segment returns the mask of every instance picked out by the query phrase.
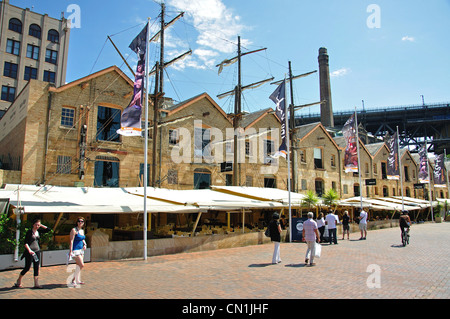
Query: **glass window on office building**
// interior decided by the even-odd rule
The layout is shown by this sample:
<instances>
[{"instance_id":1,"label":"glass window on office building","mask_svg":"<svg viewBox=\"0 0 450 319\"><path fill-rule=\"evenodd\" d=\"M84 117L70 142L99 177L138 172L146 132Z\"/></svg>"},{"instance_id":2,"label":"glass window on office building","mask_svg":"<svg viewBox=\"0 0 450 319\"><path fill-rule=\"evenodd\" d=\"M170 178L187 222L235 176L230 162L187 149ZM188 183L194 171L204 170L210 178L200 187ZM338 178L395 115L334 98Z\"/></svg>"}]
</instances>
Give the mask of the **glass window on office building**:
<instances>
[{"instance_id":1,"label":"glass window on office building","mask_svg":"<svg viewBox=\"0 0 450 319\"><path fill-rule=\"evenodd\" d=\"M56 73L54 72L48 71L44 71L44 73L43 80L47 82L54 83L55 83L56 79Z\"/></svg>"},{"instance_id":2,"label":"glass window on office building","mask_svg":"<svg viewBox=\"0 0 450 319\"><path fill-rule=\"evenodd\" d=\"M31 24L29 28L29 35L35 37L39 39L41 39L41 29L39 25L35 24Z\"/></svg>"},{"instance_id":3,"label":"glass window on office building","mask_svg":"<svg viewBox=\"0 0 450 319\"><path fill-rule=\"evenodd\" d=\"M21 42L10 39L7 39L7 43L6 52L12 54L13 54L18 56L20 52L20 43Z\"/></svg>"},{"instance_id":4,"label":"glass window on office building","mask_svg":"<svg viewBox=\"0 0 450 319\"><path fill-rule=\"evenodd\" d=\"M46 50L45 62L51 63L53 64L57 64L58 54L58 52L53 50L47 49Z\"/></svg>"},{"instance_id":5,"label":"glass window on office building","mask_svg":"<svg viewBox=\"0 0 450 319\"><path fill-rule=\"evenodd\" d=\"M29 44L27 46L27 51L26 56L31 59L38 60L39 58L39 48L40 47Z\"/></svg>"},{"instance_id":6,"label":"glass window on office building","mask_svg":"<svg viewBox=\"0 0 450 319\"><path fill-rule=\"evenodd\" d=\"M37 79L37 72L38 72L37 68L29 67L25 67L25 69L24 80Z\"/></svg>"},{"instance_id":7,"label":"glass window on office building","mask_svg":"<svg viewBox=\"0 0 450 319\"><path fill-rule=\"evenodd\" d=\"M47 40L52 42L55 43L59 43L59 34L56 30L52 29L48 31L48 35Z\"/></svg>"},{"instance_id":8,"label":"glass window on office building","mask_svg":"<svg viewBox=\"0 0 450 319\"><path fill-rule=\"evenodd\" d=\"M16 88L7 86L2 86L1 99L2 100L6 101L13 102L15 98Z\"/></svg>"},{"instance_id":9,"label":"glass window on office building","mask_svg":"<svg viewBox=\"0 0 450 319\"><path fill-rule=\"evenodd\" d=\"M18 64L7 62L5 62L4 65L4 70L3 75L7 77L9 77L15 79L17 78Z\"/></svg>"},{"instance_id":10,"label":"glass window on office building","mask_svg":"<svg viewBox=\"0 0 450 319\"><path fill-rule=\"evenodd\" d=\"M9 21L9 30L16 31L14 32L22 33L22 23L19 19L15 18L11 18Z\"/></svg>"}]
</instances>

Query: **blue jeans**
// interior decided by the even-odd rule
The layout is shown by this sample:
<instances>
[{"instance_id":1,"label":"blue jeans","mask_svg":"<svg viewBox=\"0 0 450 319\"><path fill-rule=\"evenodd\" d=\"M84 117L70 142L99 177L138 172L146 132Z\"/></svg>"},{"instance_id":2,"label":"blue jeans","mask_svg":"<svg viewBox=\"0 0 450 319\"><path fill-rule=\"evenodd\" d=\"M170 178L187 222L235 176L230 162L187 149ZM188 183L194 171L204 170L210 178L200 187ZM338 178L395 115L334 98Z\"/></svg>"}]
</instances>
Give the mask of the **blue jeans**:
<instances>
[{"instance_id":1,"label":"blue jeans","mask_svg":"<svg viewBox=\"0 0 450 319\"><path fill-rule=\"evenodd\" d=\"M332 229L328 229L329 237L329 243L331 244L333 241L335 245L336 244L337 244L336 230L338 229L334 228Z\"/></svg>"}]
</instances>

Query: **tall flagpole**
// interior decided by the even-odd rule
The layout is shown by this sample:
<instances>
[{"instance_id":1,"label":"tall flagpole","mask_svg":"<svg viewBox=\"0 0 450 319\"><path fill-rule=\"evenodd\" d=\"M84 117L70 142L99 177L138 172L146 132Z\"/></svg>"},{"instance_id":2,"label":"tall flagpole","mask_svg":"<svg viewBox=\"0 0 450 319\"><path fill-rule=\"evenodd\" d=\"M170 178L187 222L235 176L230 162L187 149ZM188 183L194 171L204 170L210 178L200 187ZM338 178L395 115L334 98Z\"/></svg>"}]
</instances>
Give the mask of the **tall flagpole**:
<instances>
[{"instance_id":1,"label":"tall flagpole","mask_svg":"<svg viewBox=\"0 0 450 319\"><path fill-rule=\"evenodd\" d=\"M360 200L361 210L363 209L363 205L362 192L363 188L362 187L361 172L360 153L359 139L358 124L356 108L355 106L355 119L356 137L357 150L358 164L358 170L359 180L360 196Z\"/></svg>"},{"instance_id":2,"label":"tall flagpole","mask_svg":"<svg viewBox=\"0 0 450 319\"><path fill-rule=\"evenodd\" d=\"M290 134L289 130L290 126L288 124L289 104L287 103L286 86L286 77L285 75L284 84L285 82L284 88L285 90L284 94L285 98L285 123L286 133L287 155L287 167L288 175L287 173L288 179L288 192L289 212L289 224L291 228L292 222L291 197L291 183L290 156ZM292 242L292 231L290 231L289 234L289 242Z\"/></svg>"},{"instance_id":3,"label":"tall flagpole","mask_svg":"<svg viewBox=\"0 0 450 319\"><path fill-rule=\"evenodd\" d=\"M403 183L403 178L401 160L401 155L399 141L399 135L398 126L396 127L397 131L397 144L399 168L399 176L401 184L401 188L402 204L402 212L404 209L404 202Z\"/></svg>"},{"instance_id":4,"label":"tall flagpole","mask_svg":"<svg viewBox=\"0 0 450 319\"><path fill-rule=\"evenodd\" d=\"M145 77L145 124L144 162L144 217L143 228L144 250L144 260L147 260L147 217L147 195L148 173L147 165L148 161L148 114L149 86L149 52L150 30L150 18L148 18L147 29L146 46L146 50Z\"/></svg>"}]
</instances>

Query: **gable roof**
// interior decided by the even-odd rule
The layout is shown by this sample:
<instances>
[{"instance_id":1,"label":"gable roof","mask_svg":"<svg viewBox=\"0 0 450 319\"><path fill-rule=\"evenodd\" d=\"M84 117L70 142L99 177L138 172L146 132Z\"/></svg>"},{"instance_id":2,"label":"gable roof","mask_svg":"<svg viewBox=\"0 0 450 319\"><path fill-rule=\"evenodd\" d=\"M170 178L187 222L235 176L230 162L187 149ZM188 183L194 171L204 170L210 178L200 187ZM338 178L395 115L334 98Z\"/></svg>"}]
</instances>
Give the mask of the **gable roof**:
<instances>
[{"instance_id":1,"label":"gable roof","mask_svg":"<svg viewBox=\"0 0 450 319\"><path fill-rule=\"evenodd\" d=\"M265 109L250 113L244 115L241 120L240 125L245 129L254 125L263 118L267 115L274 115L275 118L279 121L280 121L278 117L274 114L270 113L273 112L273 108L268 108L266 109Z\"/></svg>"},{"instance_id":2,"label":"gable roof","mask_svg":"<svg viewBox=\"0 0 450 319\"><path fill-rule=\"evenodd\" d=\"M387 146L384 142L381 142L377 143L367 144L365 145L367 149L373 158L374 158L385 146L388 151Z\"/></svg>"},{"instance_id":3,"label":"gable roof","mask_svg":"<svg viewBox=\"0 0 450 319\"><path fill-rule=\"evenodd\" d=\"M227 121L232 122L227 115L219 105L205 92L198 95L188 99L168 108L161 110L163 112L167 113L167 116L170 116L177 112L186 108L192 105L202 99L207 99L227 120Z\"/></svg>"},{"instance_id":4,"label":"gable roof","mask_svg":"<svg viewBox=\"0 0 450 319\"><path fill-rule=\"evenodd\" d=\"M50 86L49 91L54 92L61 92L67 89L74 87L90 80L111 72L115 72L119 74L131 87L134 87L134 83L121 69L116 66L112 66L94 73L64 85L56 88L57 87L51 87Z\"/></svg>"},{"instance_id":5,"label":"gable roof","mask_svg":"<svg viewBox=\"0 0 450 319\"><path fill-rule=\"evenodd\" d=\"M347 147L346 140L343 136L336 136L338 137L334 137L333 139L341 150L343 150ZM361 138L358 137L359 145L366 151L369 156L369 157L373 158L374 157L370 152L366 146L361 139Z\"/></svg>"},{"instance_id":6,"label":"gable roof","mask_svg":"<svg viewBox=\"0 0 450 319\"><path fill-rule=\"evenodd\" d=\"M310 135L317 129L321 129L329 139L335 146L337 148L339 148L339 146L330 134L326 129L321 122L315 122L317 123L312 123L296 127L296 138L298 138L300 142L301 141L308 137Z\"/></svg>"}]
</instances>

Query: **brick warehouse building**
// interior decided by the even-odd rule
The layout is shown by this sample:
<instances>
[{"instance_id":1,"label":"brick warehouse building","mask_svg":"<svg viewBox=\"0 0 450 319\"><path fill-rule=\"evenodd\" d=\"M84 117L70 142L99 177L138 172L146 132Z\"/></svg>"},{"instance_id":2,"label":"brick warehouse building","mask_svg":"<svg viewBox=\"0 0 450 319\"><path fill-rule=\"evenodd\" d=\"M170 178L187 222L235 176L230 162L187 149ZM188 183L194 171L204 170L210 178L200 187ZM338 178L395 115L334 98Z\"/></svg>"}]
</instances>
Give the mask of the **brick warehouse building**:
<instances>
[{"instance_id":1,"label":"brick warehouse building","mask_svg":"<svg viewBox=\"0 0 450 319\"><path fill-rule=\"evenodd\" d=\"M0 121L0 156L4 159L11 159L11 163L4 161L0 183L44 184L66 186L111 187L143 186L144 155L143 150L144 137L123 137L115 133L119 127L121 111L128 105L133 91L133 83L116 65L90 75L57 88L44 81L30 80ZM227 137L226 130L232 130L232 120L208 94L203 93L176 105L167 105L161 112L161 123L157 140L156 173L157 186L174 189L206 188L212 185L231 185L233 172L221 170L221 163L233 160L233 141ZM297 127L295 136L298 149L297 168L297 190L300 194L314 189L319 195L333 187L343 199L359 195L359 179L357 174L345 173L342 165L344 148L342 138L334 136L320 123ZM240 149L240 185L246 186L287 188L287 161L280 157L273 166L266 154L278 149L280 122L270 108L244 115L241 121L244 137ZM384 170L388 154L384 143L366 145L361 141L362 195L367 197L400 195L400 182L385 179ZM415 191L413 185L418 182L417 165L409 151L402 151L404 172L408 172L404 185L405 195L423 198L423 191ZM189 151L183 161L175 161L175 157L183 152L183 131L192 138ZM149 177L152 163L152 130L149 130ZM365 186L364 179L377 179L377 186ZM222 132L223 143L214 144L218 139L213 128ZM220 161L210 160L220 153ZM150 106L149 119L153 118Z\"/></svg>"}]
</instances>

